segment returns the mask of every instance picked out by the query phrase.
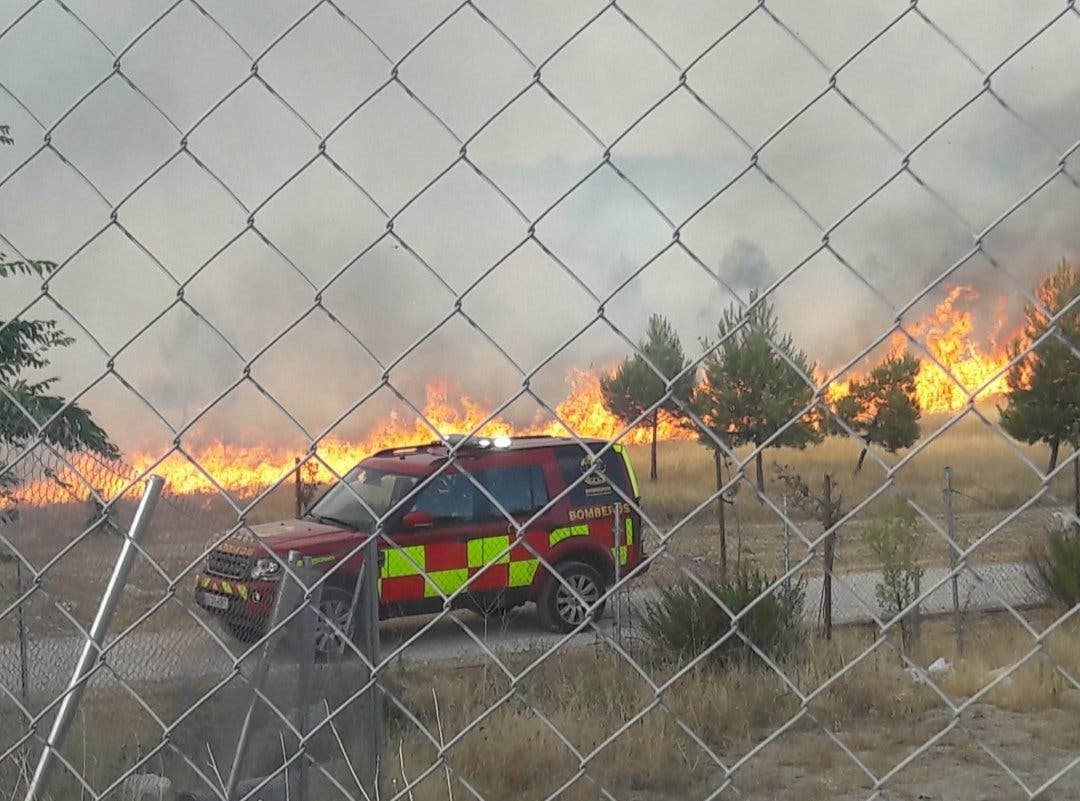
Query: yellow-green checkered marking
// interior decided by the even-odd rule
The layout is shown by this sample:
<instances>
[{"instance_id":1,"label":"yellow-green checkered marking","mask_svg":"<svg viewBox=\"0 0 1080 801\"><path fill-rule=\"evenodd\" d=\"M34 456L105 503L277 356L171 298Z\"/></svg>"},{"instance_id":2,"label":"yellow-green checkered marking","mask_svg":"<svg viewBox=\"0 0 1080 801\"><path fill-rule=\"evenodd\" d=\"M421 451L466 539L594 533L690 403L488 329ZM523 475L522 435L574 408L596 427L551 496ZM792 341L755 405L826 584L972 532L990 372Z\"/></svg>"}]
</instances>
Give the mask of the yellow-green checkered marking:
<instances>
[{"instance_id":1,"label":"yellow-green checkered marking","mask_svg":"<svg viewBox=\"0 0 1080 801\"><path fill-rule=\"evenodd\" d=\"M400 549L394 548L387 548L384 552L384 562L381 572L381 578L391 578L418 575L425 572L425 546L419 545L417 546L407 546Z\"/></svg>"},{"instance_id":2,"label":"yellow-green checkered marking","mask_svg":"<svg viewBox=\"0 0 1080 801\"><path fill-rule=\"evenodd\" d=\"M510 556L509 552L510 538L509 534L499 536L470 539L467 544L468 568L481 568L490 563L505 564L510 562Z\"/></svg>"},{"instance_id":3,"label":"yellow-green checkered marking","mask_svg":"<svg viewBox=\"0 0 1080 801\"><path fill-rule=\"evenodd\" d=\"M427 576L429 580L425 582L424 597L436 597L441 594L448 596L466 584L468 577L468 568L462 568L430 572Z\"/></svg>"},{"instance_id":4,"label":"yellow-green checkered marking","mask_svg":"<svg viewBox=\"0 0 1080 801\"><path fill-rule=\"evenodd\" d=\"M532 584L535 575L540 563L538 559L531 559L529 560L515 561L510 563L509 572L508 586L515 587L528 586Z\"/></svg>"},{"instance_id":5,"label":"yellow-green checkered marking","mask_svg":"<svg viewBox=\"0 0 1080 801\"><path fill-rule=\"evenodd\" d=\"M553 548L560 542L568 537L577 536L588 536L589 532L588 525L575 525L573 526L563 527L552 530L549 535L549 548Z\"/></svg>"}]
</instances>

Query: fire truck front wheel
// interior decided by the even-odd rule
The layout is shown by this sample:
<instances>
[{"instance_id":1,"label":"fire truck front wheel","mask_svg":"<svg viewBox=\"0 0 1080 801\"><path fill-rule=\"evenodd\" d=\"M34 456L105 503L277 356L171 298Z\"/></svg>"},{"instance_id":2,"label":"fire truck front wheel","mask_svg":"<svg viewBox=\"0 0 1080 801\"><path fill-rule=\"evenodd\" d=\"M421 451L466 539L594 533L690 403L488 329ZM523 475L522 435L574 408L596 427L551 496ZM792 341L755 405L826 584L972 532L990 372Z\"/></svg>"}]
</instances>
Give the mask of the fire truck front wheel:
<instances>
[{"instance_id":1,"label":"fire truck front wheel","mask_svg":"<svg viewBox=\"0 0 1080 801\"><path fill-rule=\"evenodd\" d=\"M596 603L605 591L605 583L600 573L590 565L574 561L567 561L558 564L558 572L562 580L552 577L546 582L537 600L537 614L542 625L550 630L564 633L576 629L589 615L589 607ZM604 604L600 603L592 612L592 620L598 620L602 617Z\"/></svg>"},{"instance_id":2,"label":"fire truck front wheel","mask_svg":"<svg viewBox=\"0 0 1080 801\"><path fill-rule=\"evenodd\" d=\"M315 623L315 631L314 635L316 658L324 660L334 653L339 653L343 646L339 631L352 636L350 629L350 612L352 604L352 594L344 589L331 585L324 586L319 606L319 616ZM334 622L332 627L328 621Z\"/></svg>"}]
</instances>

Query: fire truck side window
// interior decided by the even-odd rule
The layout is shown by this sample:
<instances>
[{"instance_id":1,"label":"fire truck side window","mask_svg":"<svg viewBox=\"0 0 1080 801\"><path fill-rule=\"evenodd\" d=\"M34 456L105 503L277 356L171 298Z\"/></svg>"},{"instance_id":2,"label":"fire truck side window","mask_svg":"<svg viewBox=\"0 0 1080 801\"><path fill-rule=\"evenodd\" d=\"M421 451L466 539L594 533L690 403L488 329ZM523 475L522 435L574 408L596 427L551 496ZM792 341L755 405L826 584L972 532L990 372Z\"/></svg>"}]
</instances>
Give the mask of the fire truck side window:
<instances>
[{"instance_id":1,"label":"fire truck side window","mask_svg":"<svg viewBox=\"0 0 1080 801\"><path fill-rule=\"evenodd\" d=\"M476 474L477 481L495 498L504 511L513 516L529 515L544 507L549 499L543 471L539 465L527 465L486 470ZM476 519L480 521L505 519L505 515L480 492L476 494L477 508Z\"/></svg>"},{"instance_id":2,"label":"fire truck side window","mask_svg":"<svg viewBox=\"0 0 1080 801\"><path fill-rule=\"evenodd\" d=\"M473 515L475 488L466 476L455 472L446 472L435 478L420 491L412 506L412 510L425 512L431 515L437 524L449 524L469 521Z\"/></svg>"}]
</instances>

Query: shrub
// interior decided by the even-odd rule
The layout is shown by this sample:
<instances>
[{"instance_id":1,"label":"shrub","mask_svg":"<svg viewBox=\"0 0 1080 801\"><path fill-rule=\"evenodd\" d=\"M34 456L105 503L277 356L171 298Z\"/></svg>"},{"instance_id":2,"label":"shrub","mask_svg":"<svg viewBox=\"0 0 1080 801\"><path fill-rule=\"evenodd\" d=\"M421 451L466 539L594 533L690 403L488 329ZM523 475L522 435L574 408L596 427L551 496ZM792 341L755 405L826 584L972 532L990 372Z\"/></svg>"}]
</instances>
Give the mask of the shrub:
<instances>
[{"instance_id":1,"label":"shrub","mask_svg":"<svg viewBox=\"0 0 1080 801\"><path fill-rule=\"evenodd\" d=\"M1080 527L1074 525L1069 532L1048 532L1046 548L1032 551L1029 556L1029 578L1034 586L1047 594L1047 596L1071 608L1080 603Z\"/></svg>"},{"instance_id":2,"label":"shrub","mask_svg":"<svg viewBox=\"0 0 1080 801\"><path fill-rule=\"evenodd\" d=\"M863 532L863 540L882 565L882 577L875 587L875 594L882 610L893 615L901 614L919 595L919 584L924 570L917 564L924 537L919 532L914 508L903 498L896 498L887 516L870 523ZM906 652L917 633L906 616L900 620L902 646Z\"/></svg>"},{"instance_id":3,"label":"shrub","mask_svg":"<svg viewBox=\"0 0 1080 801\"><path fill-rule=\"evenodd\" d=\"M647 632L658 645L682 658L693 658L707 650L732 629L732 618L709 594L719 599L736 615L764 593L774 581L756 568L742 568L732 578L703 581L708 590L688 580L663 588L658 599L646 603L644 625ZM782 659L800 643L802 638L802 613L805 593L803 580L776 589L759 601L738 620L738 630L760 650L774 660ZM752 661L758 658L739 636L732 636L710 652L708 659L723 665L737 660Z\"/></svg>"}]
</instances>

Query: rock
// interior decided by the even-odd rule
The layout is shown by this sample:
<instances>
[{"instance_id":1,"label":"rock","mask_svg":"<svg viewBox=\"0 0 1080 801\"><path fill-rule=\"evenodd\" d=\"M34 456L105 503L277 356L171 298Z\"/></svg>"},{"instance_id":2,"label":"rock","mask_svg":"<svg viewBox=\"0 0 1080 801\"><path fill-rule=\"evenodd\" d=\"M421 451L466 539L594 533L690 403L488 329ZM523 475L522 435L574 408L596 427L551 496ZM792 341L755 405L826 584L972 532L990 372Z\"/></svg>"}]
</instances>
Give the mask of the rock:
<instances>
[{"instance_id":1,"label":"rock","mask_svg":"<svg viewBox=\"0 0 1080 801\"><path fill-rule=\"evenodd\" d=\"M913 667L907 667L905 672L915 684L921 685L925 683L925 680L918 670Z\"/></svg>"},{"instance_id":2,"label":"rock","mask_svg":"<svg viewBox=\"0 0 1080 801\"><path fill-rule=\"evenodd\" d=\"M950 672L952 669L952 664L942 657L940 657L927 667L927 673L932 676Z\"/></svg>"},{"instance_id":3,"label":"rock","mask_svg":"<svg viewBox=\"0 0 1080 801\"><path fill-rule=\"evenodd\" d=\"M279 774L262 787L254 797L253 801L287 801L288 796L284 774ZM219 801L220 797L217 793L209 790L197 790L183 793L176 797L176 801ZM236 793L236 797L241 798L249 793L262 782L263 778L255 778L239 782Z\"/></svg>"},{"instance_id":4,"label":"rock","mask_svg":"<svg viewBox=\"0 0 1080 801\"><path fill-rule=\"evenodd\" d=\"M1015 666L1006 666L988 672L990 682L995 681L1004 675L1006 677L996 685L998 686L1009 686L1012 682L1011 675L1005 675L1011 673L1015 668Z\"/></svg>"},{"instance_id":5,"label":"rock","mask_svg":"<svg viewBox=\"0 0 1080 801\"><path fill-rule=\"evenodd\" d=\"M131 801L173 801L175 797L170 779L152 774L134 774L124 779L122 797Z\"/></svg>"}]
</instances>

